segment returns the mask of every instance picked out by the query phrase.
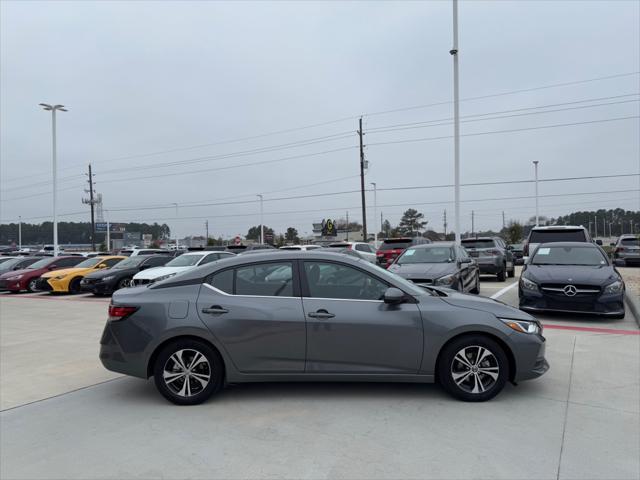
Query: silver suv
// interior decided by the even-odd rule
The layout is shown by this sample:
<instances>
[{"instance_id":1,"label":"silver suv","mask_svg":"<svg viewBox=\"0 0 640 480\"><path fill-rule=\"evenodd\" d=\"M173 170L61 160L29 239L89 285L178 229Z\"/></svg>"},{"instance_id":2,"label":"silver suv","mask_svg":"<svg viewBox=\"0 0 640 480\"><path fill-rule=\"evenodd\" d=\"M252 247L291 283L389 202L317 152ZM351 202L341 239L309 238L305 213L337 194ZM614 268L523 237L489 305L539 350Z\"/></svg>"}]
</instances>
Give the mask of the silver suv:
<instances>
[{"instance_id":1,"label":"silver suv","mask_svg":"<svg viewBox=\"0 0 640 480\"><path fill-rule=\"evenodd\" d=\"M553 225L555 226L541 226L532 228L525 242L523 252L525 260L533 253L538 245L542 243L565 242L592 242L592 239L588 231L582 226Z\"/></svg>"},{"instance_id":2,"label":"silver suv","mask_svg":"<svg viewBox=\"0 0 640 480\"><path fill-rule=\"evenodd\" d=\"M499 237L477 237L477 238L462 239L461 244L476 261L480 270L480 274L493 274L497 276L498 281L505 281L507 276L511 277L515 277L515 265L512 252L507 246L503 239Z\"/></svg>"},{"instance_id":3,"label":"silver suv","mask_svg":"<svg viewBox=\"0 0 640 480\"><path fill-rule=\"evenodd\" d=\"M640 241L638 237L639 236L627 234L628 235L621 235L615 244L612 244L613 248L613 258L615 266L621 266L640 265Z\"/></svg>"}]
</instances>

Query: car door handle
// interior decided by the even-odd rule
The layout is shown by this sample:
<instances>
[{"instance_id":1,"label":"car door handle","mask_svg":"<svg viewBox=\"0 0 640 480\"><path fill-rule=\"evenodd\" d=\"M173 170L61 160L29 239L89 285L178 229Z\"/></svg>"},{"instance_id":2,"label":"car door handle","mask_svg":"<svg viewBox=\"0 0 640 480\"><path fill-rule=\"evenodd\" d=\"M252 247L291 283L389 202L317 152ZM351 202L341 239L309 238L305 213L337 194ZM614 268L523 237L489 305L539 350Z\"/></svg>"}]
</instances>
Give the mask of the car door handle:
<instances>
[{"instance_id":1,"label":"car door handle","mask_svg":"<svg viewBox=\"0 0 640 480\"><path fill-rule=\"evenodd\" d=\"M335 317L335 315L325 310L319 310L316 312L311 312L307 315L312 318L326 319Z\"/></svg>"},{"instance_id":2,"label":"car door handle","mask_svg":"<svg viewBox=\"0 0 640 480\"><path fill-rule=\"evenodd\" d=\"M209 314L224 314L229 312L229 310L223 308L217 305L215 305L209 308L204 308L202 309L202 313Z\"/></svg>"}]
</instances>

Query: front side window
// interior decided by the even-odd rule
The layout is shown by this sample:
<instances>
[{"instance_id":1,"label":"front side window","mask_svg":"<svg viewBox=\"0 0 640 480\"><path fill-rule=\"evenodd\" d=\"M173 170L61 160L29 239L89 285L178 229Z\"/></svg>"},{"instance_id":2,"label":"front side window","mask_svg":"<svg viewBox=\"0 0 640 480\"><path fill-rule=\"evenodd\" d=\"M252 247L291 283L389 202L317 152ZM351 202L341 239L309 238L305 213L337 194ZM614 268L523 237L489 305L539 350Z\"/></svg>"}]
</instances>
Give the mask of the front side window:
<instances>
[{"instance_id":1,"label":"front side window","mask_svg":"<svg viewBox=\"0 0 640 480\"><path fill-rule=\"evenodd\" d=\"M122 258L113 258L105 260L102 262L100 262L105 264L107 268L109 268L115 265L123 260Z\"/></svg>"},{"instance_id":2,"label":"front side window","mask_svg":"<svg viewBox=\"0 0 640 480\"><path fill-rule=\"evenodd\" d=\"M369 274L360 270L343 264L320 262L304 262L304 268L310 296L317 298L351 299L358 300L381 300L389 285Z\"/></svg>"},{"instance_id":3,"label":"front side window","mask_svg":"<svg viewBox=\"0 0 640 480\"><path fill-rule=\"evenodd\" d=\"M95 257L83 261L77 264L76 267L81 268L90 268L94 267L100 263L103 262L103 259L99 257Z\"/></svg>"},{"instance_id":4,"label":"front side window","mask_svg":"<svg viewBox=\"0 0 640 480\"><path fill-rule=\"evenodd\" d=\"M274 262L272 263L266 263L247 265L236 269L235 292L236 295L277 296L293 296L293 272L292 263L288 262Z\"/></svg>"}]
</instances>

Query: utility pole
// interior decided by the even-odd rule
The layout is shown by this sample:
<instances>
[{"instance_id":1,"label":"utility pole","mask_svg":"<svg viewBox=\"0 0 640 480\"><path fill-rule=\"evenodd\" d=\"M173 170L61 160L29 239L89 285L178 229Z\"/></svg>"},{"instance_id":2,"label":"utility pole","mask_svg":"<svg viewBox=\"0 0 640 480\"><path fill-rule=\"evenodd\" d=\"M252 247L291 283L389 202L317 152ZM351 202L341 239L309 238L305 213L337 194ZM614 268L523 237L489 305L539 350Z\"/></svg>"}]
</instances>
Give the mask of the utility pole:
<instances>
[{"instance_id":1,"label":"utility pole","mask_svg":"<svg viewBox=\"0 0 640 480\"><path fill-rule=\"evenodd\" d=\"M20 250L22 247L22 242L21 223L21 216L19 216L19 223L18 240L18 244Z\"/></svg>"},{"instance_id":2,"label":"utility pole","mask_svg":"<svg viewBox=\"0 0 640 480\"><path fill-rule=\"evenodd\" d=\"M597 223L597 216L594 216L594 238L598 236Z\"/></svg>"},{"instance_id":3,"label":"utility pole","mask_svg":"<svg viewBox=\"0 0 640 480\"><path fill-rule=\"evenodd\" d=\"M505 220L505 213L506 212L502 211L502 225L503 231L506 227Z\"/></svg>"},{"instance_id":4,"label":"utility pole","mask_svg":"<svg viewBox=\"0 0 640 480\"><path fill-rule=\"evenodd\" d=\"M107 252L111 252L110 233L110 225L108 212L109 211L105 210L106 222L106 250Z\"/></svg>"},{"instance_id":5,"label":"utility pole","mask_svg":"<svg viewBox=\"0 0 640 480\"><path fill-rule=\"evenodd\" d=\"M370 183L373 185L374 189L374 220L373 224L374 230L374 245L377 250L378 246L378 230L375 226L377 214L377 184L374 182ZM366 238L365 241L366 243Z\"/></svg>"},{"instance_id":6,"label":"utility pole","mask_svg":"<svg viewBox=\"0 0 640 480\"><path fill-rule=\"evenodd\" d=\"M178 232L176 227L175 236L176 246L176 250L178 250L179 243L178 236ZM175 207L176 222L178 219L178 204L174 202L172 203Z\"/></svg>"},{"instance_id":7,"label":"utility pole","mask_svg":"<svg viewBox=\"0 0 640 480\"><path fill-rule=\"evenodd\" d=\"M459 102L459 82L458 59L458 0L453 0L453 46L449 53L453 56L453 72L454 116L454 177L455 189L455 238L456 244L460 245L461 241L460 214L460 161Z\"/></svg>"},{"instance_id":8,"label":"utility pole","mask_svg":"<svg viewBox=\"0 0 640 480\"><path fill-rule=\"evenodd\" d=\"M206 234L206 236L205 247L207 243L208 245L209 235L209 223L207 219L205 222Z\"/></svg>"},{"instance_id":9,"label":"utility pole","mask_svg":"<svg viewBox=\"0 0 640 480\"><path fill-rule=\"evenodd\" d=\"M52 155L53 189L53 236L54 250L53 255L57 257L59 253L58 236L57 213L57 156L56 133L56 111L60 111L67 112L68 110L62 105L53 105L42 103L38 104L46 111L52 111Z\"/></svg>"},{"instance_id":10,"label":"utility pole","mask_svg":"<svg viewBox=\"0 0 640 480\"><path fill-rule=\"evenodd\" d=\"M264 232L263 211L263 195L261 194L256 195L259 197L260 201L260 244L264 244Z\"/></svg>"},{"instance_id":11,"label":"utility pole","mask_svg":"<svg viewBox=\"0 0 640 480\"><path fill-rule=\"evenodd\" d=\"M472 225L472 237L475 236L475 232L474 217L474 213L473 209L471 213Z\"/></svg>"},{"instance_id":12,"label":"utility pole","mask_svg":"<svg viewBox=\"0 0 640 480\"><path fill-rule=\"evenodd\" d=\"M383 212L380 212L380 231L386 234L383 229Z\"/></svg>"},{"instance_id":13,"label":"utility pole","mask_svg":"<svg viewBox=\"0 0 640 480\"><path fill-rule=\"evenodd\" d=\"M366 209L365 191L364 172L365 166L364 149L363 140L362 117L360 117L359 122L359 131L358 129L360 152L360 166L361 188L362 213L363 237L363 241L366 242L368 237L367 234Z\"/></svg>"},{"instance_id":14,"label":"utility pole","mask_svg":"<svg viewBox=\"0 0 640 480\"><path fill-rule=\"evenodd\" d=\"M446 240L447 232L447 213L445 208L443 215L444 234L444 240Z\"/></svg>"},{"instance_id":15,"label":"utility pole","mask_svg":"<svg viewBox=\"0 0 640 480\"><path fill-rule=\"evenodd\" d=\"M350 229L349 222L349 213L347 210L346 215L346 241L350 240L349 239L349 233Z\"/></svg>"},{"instance_id":16,"label":"utility pole","mask_svg":"<svg viewBox=\"0 0 640 480\"><path fill-rule=\"evenodd\" d=\"M92 251L95 251L95 218L94 209L95 203L94 196L93 177L91 164L89 162L88 171L88 178L89 190L85 189L85 193L89 193L89 199L82 199L82 203L90 205L91 219L91 239Z\"/></svg>"},{"instance_id":17,"label":"utility pole","mask_svg":"<svg viewBox=\"0 0 640 480\"><path fill-rule=\"evenodd\" d=\"M539 204L538 199L539 201L538 188L538 165L539 161L535 160L537 161L533 161L534 165L535 173L535 226L538 227L539 225Z\"/></svg>"}]
</instances>

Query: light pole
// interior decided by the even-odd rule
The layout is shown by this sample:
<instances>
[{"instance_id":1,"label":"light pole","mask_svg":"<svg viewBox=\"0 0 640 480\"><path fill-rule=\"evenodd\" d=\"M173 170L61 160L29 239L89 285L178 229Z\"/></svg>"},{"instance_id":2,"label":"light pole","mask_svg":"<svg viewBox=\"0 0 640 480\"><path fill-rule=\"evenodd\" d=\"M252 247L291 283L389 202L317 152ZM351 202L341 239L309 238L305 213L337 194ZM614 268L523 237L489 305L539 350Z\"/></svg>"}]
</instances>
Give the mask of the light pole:
<instances>
[{"instance_id":1,"label":"light pole","mask_svg":"<svg viewBox=\"0 0 640 480\"><path fill-rule=\"evenodd\" d=\"M111 251L110 238L110 224L109 219L108 210L104 210L106 221L106 251L109 252Z\"/></svg>"},{"instance_id":2,"label":"light pole","mask_svg":"<svg viewBox=\"0 0 640 480\"><path fill-rule=\"evenodd\" d=\"M57 215L57 169L56 146L56 111L61 111L65 112L68 110L62 105L51 105L43 103L40 103L44 110L52 112L52 160L53 168L52 166L53 176L53 232L54 252L54 256L58 256L59 251L58 240Z\"/></svg>"},{"instance_id":3,"label":"light pole","mask_svg":"<svg viewBox=\"0 0 640 480\"><path fill-rule=\"evenodd\" d=\"M371 182L371 185L373 185L374 191L374 220L372 224L374 227L374 246L377 250L378 246L378 230L375 226L377 222L377 186L376 182Z\"/></svg>"},{"instance_id":4,"label":"light pole","mask_svg":"<svg viewBox=\"0 0 640 480\"><path fill-rule=\"evenodd\" d=\"M177 224L178 216L178 204L174 202L172 203L175 207L176 222ZM179 242L178 238L178 234L177 227L175 233L176 246L176 250L178 250Z\"/></svg>"},{"instance_id":5,"label":"light pole","mask_svg":"<svg viewBox=\"0 0 640 480\"><path fill-rule=\"evenodd\" d=\"M264 244L264 234L263 213L263 195L261 194L256 195L259 197L260 201L260 244Z\"/></svg>"},{"instance_id":6,"label":"light pole","mask_svg":"<svg viewBox=\"0 0 640 480\"><path fill-rule=\"evenodd\" d=\"M453 79L454 83L453 87L454 99L454 159L455 207L455 238L456 244L460 245L461 241L460 230L460 159L459 104L459 81L458 58L458 0L453 0L453 46L449 53L453 56Z\"/></svg>"},{"instance_id":7,"label":"light pole","mask_svg":"<svg viewBox=\"0 0 640 480\"><path fill-rule=\"evenodd\" d=\"M18 240L18 244L20 251L22 248L22 243L21 224L21 216L19 216L19 223Z\"/></svg>"},{"instance_id":8,"label":"light pole","mask_svg":"<svg viewBox=\"0 0 640 480\"><path fill-rule=\"evenodd\" d=\"M538 165L539 161L535 160L537 161L533 161L535 173L535 226L538 227L539 225L539 206L538 199L539 201L538 190Z\"/></svg>"}]
</instances>

